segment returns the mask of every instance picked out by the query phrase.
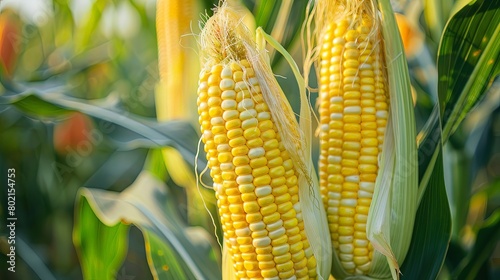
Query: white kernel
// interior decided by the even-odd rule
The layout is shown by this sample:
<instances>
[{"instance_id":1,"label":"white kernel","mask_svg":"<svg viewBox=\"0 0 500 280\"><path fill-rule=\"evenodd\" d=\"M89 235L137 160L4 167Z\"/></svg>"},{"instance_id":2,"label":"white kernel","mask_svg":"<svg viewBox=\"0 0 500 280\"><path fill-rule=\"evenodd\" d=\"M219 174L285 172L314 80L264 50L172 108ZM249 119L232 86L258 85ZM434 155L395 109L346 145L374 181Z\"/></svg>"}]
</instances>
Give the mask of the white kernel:
<instances>
[{"instance_id":1,"label":"white kernel","mask_svg":"<svg viewBox=\"0 0 500 280\"><path fill-rule=\"evenodd\" d=\"M338 207L328 207L327 209L327 213L331 215L338 215Z\"/></svg>"},{"instance_id":2,"label":"white kernel","mask_svg":"<svg viewBox=\"0 0 500 280\"><path fill-rule=\"evenodd\" d=\"M356 267L356 266L354 262L342 262L342 266L345 267L343 268L349 270L357 268Z\"/></svg>"},{"instance_id":3,"label":"white kernel","mask_svg":"<svg viewBox=\"0 0 500 280\"><path fill-rule=\"evenodd\" d=\"M253 243L252 243L254 247L259 248L263 247L268 246L271 244L271 239L269 237L265 236L266 237L262 237L253 239Z\"/></svg>"},{"instance_id":4,"label":"white kernel","mask_svg":"<svg viewBox=\"0 0 500 280\"><path fill-rule=\"evenodd\" d=\"M208 88L208 84L207 82L203 82L199 85L198 89L198 93L205 92L207 92Z\"/></svg>"},{"instance_id":5,"label":"white kernel","mask_svg":"<svg viewBox=\"0 0 500 280\"><path fill-rule=\"evenodd\" d=\"M368 245L368 241L366 240L359 239L355 239L354 242L354 246L357 247L367 247Z\"/></svg>"},{"instance_id":6,"label":"white kernel","mask_svg":"<svg viewBox=\"0 0 500 280\"><path fill-rule=\"evenodd\" d=\"M235 167L234 166L231 162L227 163L221 163L220 166L221 171L233 171Z\"/></svg>"},{"instance_id":7,"label":"white kernel","mask_svg":"<svg viewBox=\"0 0 500 280\"><path fill-rule=\"evenodd\" d=\"M329 164L333 164L340 163L341 161L341 156L328 156L328 162Z\"/></svg>"},{"instance_id":8,"label":"white kernel","mask_svg":"<svg viewBox=\"0 0 500 280\"><path fill-rule=\"evenodd\" d=\"M236 94L234 90L224 90L221 95L221 97L223 100L230 99L234 99L236 98Z\"/></svg>"},{"instance_id":9,"label":"white kernel","mask_svg":"<svg viewBox=\"0 0 500 280\"><path fill-rule=\"evenodd\" d=\"M330 192L329 191L328 196L329 199L338 200L341 198L341 194L338 192Z\"/></svg>"},{"instance_id":10,"label":"white kernel","mask_svg":"<svg viewBox=\"0 0 500 280\"><path fill-rule=\"evenodd\" d=\"M313 252L312 247L307 247L309 248L304 249L305 256L308 258L310 258L313 254Z\"/></svg>"},{"instance_id":11,"label":"white kernel","mask_svg":"<svg viewBox=\"0 0 500 280\"><path fill-rule=\"evenodd\" d=\"M251 232L250 228L246 227L245 228L237 229L235 231L236 236L241 237L251 236Z\"/></svg>"},{"instance_id":12,"label":"white kernel","mask_svg":"<svg viewBox=\"0 0 500 280\"><path fill-rule=\"evenodd\" d=\"M370 192L359 190L358 193L358 198L372 198L373 194L374 193Z\"/></svg>"},{"instance_id":13,"label":"white kernel","mask_svg":"<svg viewBox=\"0 0 500 280\"><path fill-rule=\"evenodd\" d=\"M254 179L252 175L240 175L236 178L236 182L241 185L244 184L248 184L253 183L253 179ZM222 163L221 165L221 171L222 169Z\"/></svg>"},{"instance_id":14,"label":"white kernel","mask_svg":"<svg viewBox=\"0 0 500 280\"><path fill-rule=\"evenodd\" d=\"M224 78L231 78L232 76L232 71L230 67L231 66L225 66L221 72L221 77Z\"/></svg>"},{"instance_id":15,"label":"white kernel","mask_svg":"<svg viewBox=\"0 0 500 280\"><path fill-rule=\"evenodd\" d=\"M254 148L250 149L248 155L250 159L252 159L264 156L265 154L265 149L262 147L256 147L258 148Z\"/></svg>"},{"instance_id":16,"label":"white kernel","mask_svg":"<svg viewBox=\"0 0 500 280\"><path fill-rule=\"evenodd\" d=\"M223 115L223 119L227 121L238 118L239 116L239 112L236 110L227 110L229 111L224 111Z\"/></svg>"},{"instance_id":17,"label":"white kernel","mask_svg":"<svg viewBox=\"0 0 500 280\"><path fill-rule=\"evenodd\" d=\"M259 84L258 79L256 77L252 77L248 79L248 81L251 85L255 86Z\"/></svg>"},{"instance_id":18,"label":"white kernel","mask_svg":"<svg viewBox=\"0 0 500 280\"><path fill-rule=\"evenodd\" d=\"M352 243L354 239L353 236L339 236L339 240L338 238L339 243L345 244L350 243Z\"/></svg>"},{"instance_id":19,"label":"white kernel","mask_svg":"<svg viewBox=\"0 0 500 280\"><path fill-rule=\"evenodd\" d=\"M214 126L222 125L223 127L224 123L224 119L221 117L213 117L211 120L211 124Z\"/></svg>"},{"instance_id":20,"label":"white kernel","mask_svg":"<svg viewBox=\"0 0 500 280\"><path fill-rule=\"evenodd\" d=\"M280 237L286 233L286 231L284 227L281 227L273 231L270 231L269 233L269 237L273 240L278 238L279 237Z\"/></svg>"},{"instance_id":21,"label":"white kernel","mask_svg":"<svg viewBox=\"0 0 500 280\"><path fill-rule=\"evenodd\" d=\"M203 136L206 140L207 139L213 138L213 133L209 130L205 130L203 134Z\"/></svg>"},{"instance_id":22,"label":"white kernel","mask_svg":"<svg viewBox=\"0 0 500 280\"><path fill-rule=\"evenodd\" d=\"M349 176L346 176L345 179L346 182L352 182L356 183L359 182L360 178L359 179L359 175L353 175Z\"/></svg>"},{"instance_id":23,"label":"white kernel","mask_svg":"<svg viewBox=\"0 0 500 280\"><path fill-rule=\"evenodd\" d=\"M340 204L338 199L329 199L328 201L328 205L332 207L338 207Z\"/></svg>"},{"instance_id":24,"label":"white kernel","mask_svg":"<svg viewBox=\"0 0 500 280\"><path fill-rule=\"evenodd\" d=\"M280 228L281 226L282 228L283 222L282 220L279 220L275 222L267 225L267 230L271 232L276 230Z\"/></svg>"},{"instance_id":25,"label":"white kernel","mask_svg":"<svg viewBox=\"0 0 500 280\"><path fill-rule=\"evenodd\" d=\"M375 183L371 182L360 182L359 184L360 190L362 190L368 192L372 192L374 191Z\"/></svg>"},{"instance_id":26,"label":"white kernel","mask_svg":"<svg viewBox=\"0 0 500 280\"><path fill-rule=\"evenodd\" d=\"M257 115L258 120L267 120L271 119L271 114L268 112L262 112L258 113L258 117Z\"/></svg>"},{"instance_id":27,"label":"white kernel","mask_svg":"<svg viewBox=\"0 0 500 280\"><path fill-rule=\"evenodd\" d=\"M373 69L372 65L368 63L363 63L359 65L359 70Z\"/></svg>"},{"instance_id":28,"label":"white kernel","mask_svg":"<svg viewBox=\"0 0 500 280\"><path fill-rule=\"evenodd\" d=\"M240 113L240 119L242 120L246 120L251 118L255 118L257 115L257 113L255 109L247 109L249 110L245 110Z\"/></svg>"},{"instance_id":29,"label":"white kernel","mask_svg":"<svg viewBox=\"0 0 500 280\"><path fill-rule=\"evenodd\" d=\"M289 252L290 247L291 246L287 243L280 245L273 248L273 254L277 256L282 255L288 252ZM272 236L271 239L273 239Z\"/></svg>"},{"instance_id":30,"label":"white kernel","mask_svg":"<svg viewBox=\"0 0 500 280\"><path fill-rule=\"evenodd\" d=\"M260 198L271 194L272 193L272 189L271 186L267 185L265 186L261 186L256 188L255 191L256 196Z\"/></svg>"},{"instance_id":31,"label":"white kernel","mask_svg":"<svg viewBox=\"0 0 500 280\"><path fill-rule=\"evenodd\" d=\"M241 128L244 130L249 129L247 128L252 128L257 127L258 123L258 120L256 118L252 118L243 121L242 124Z\"/></svg>"},{"instance_id":32,"label":"white kernel","mask_svg":"<svg viewBox=\"0 0 500 280\"><path fill-rule=\"evenodd\" d=\"M238 107L237 107L239 111L249 110L254 108L254 102L253 100L249 98L245 98L245 99L238 103Z\"/></svg>"},{"instance_id":33,"label":"white kernel","mask_svg":"<svg viewBox=\"0 0 500 280\"><path fill-rule=\"evenodd\" d=\"M329 125L327 124L322 124L324 125L321 125L320 129L322 130L320 131L327 132L329 131Z\"/></svg>"},{"instance_id":34,"label":"white kernel","mask_svg":"<svg viewBox=\"0 0 500 280\"><path fill-rule=\"evenodd\" d=\"M356 214L355 217L355 221L359 223L367 223L367 215L361 214Z\"/></svg>"},{"instance_id":35,"label":"white kernel","mask_svg":"<svg viewBox=\"0 0 500 280\"><path fill-rule=\"evenodd\" d=\"M224 90L233 89L234 87L234 81L231 79L222 79L219 85L222 90Z\"/></svg>"},{"instance_id":36,"label":"white kernel","mask_svg":"<svg viewBox=\"0 0 500 280\"><path fill-rule=\"evenodd\" d=\"M386 119L388 115L388 114L387 110L380 110L376 112L376 117L378 118L382 118Z\"/></svg>"},{"instance_id":37,"label":"white kernel","mask_svg":"<svg viewBox=\"0 0 500 280\"><path fill-rule=\"evenodd\" d=\"M348 254L349 253L353 253L354 249L354 246L351 244L340 244L339 248L341 253L344 253Z\"/></svg>"},{"instance_id":38,"label":"white kernel","mask_svg":"<svg viewBox=\"0 0 500 280\"><path fill-rule=\"evenodd\" d=\"M217 151L220 153L225 152L229 152L231 151L231 147L227 144L219 144L217 147Z\"/></svg>"},{"instance_id":39,"label":"white kernel","mask_svg":"<svg viewBox=\"0 0 500 280\"><path fill-rule=\"evenodd\" d=\"M249 226L250 230L254 232L264 230L266 226L264 222L262 221L258 221L260 222L250 223Z\"/></svg>"},{"instance_id":40,"label":"white kernel","mask_svg":"<svg viewBox=\"0 0 500 280\"><path fill-rule=\"evenodd\" d=\"M296 215L297 216L295 216L298 221L299 222L303 221L302 212L297 212Z\"/></svg>"},{"instance_id":41,"label":"white kernel","mask_svg":"<svg viewBox=\"0 0 500 280\"><path fill-rule=\"evenodd\" d=\"M342 37L337 37L333 40L333 44L336 45L344 45L345 43L345 39Z\"/></svg>"},{"instance_id":42,"label":"white kernel","mask_svg":"<svg viewBox=\"0 0 500 280\"><path fill-rule=\"evenodd\" d=\"M340 204L341 206L356 207L357 205L357 200L355 199L341 199Z\"/></svg>"},{"instance_id":43,"label":"white kernel","mask_svg":"<svg viewBox=\"0 0 500 280\"><path fill-rule=\"evenodd\" d=\"M344 108L344 114L361 114L361 107L359 106L348 106Z\"/></svg>"},{"instance_id":44,"label":"white kernel","mask_svg":"<svg viewBox=\"0 0 500 280\"><path fill-rule=\"evenodd\" d=\"M343 101L343 97L339 96L333 96L335 97L331 97L330 102L335 103L342 103Z\"/></svg>"},{"instance_id":45,"label":"white kernel","mask_svg":"<svg viewBox=\"0 0 500 280\"><path fill-rule=\"evenodd\" d=\"M356 270L357 273L360 274L366 274L366 272L368 272L371 267L371 262L367 262L367 263L357 267Z\"/></svg>"},{"instance_id":46,"label":"white kernel","mask_svg":"<svg viewBox=\"0 0 500 280\"><path fill-rule=\"evenodd\" d=\"M360 89L361 92L365 92L367 93L374 92L375 89L373 85L362 85Z\"/></svg>"},{"instance_id":47,"label":"white kernel","mask_svg":"<svg viewBox=\"0 0 500 280\"><path fill-rule=\"evenodd\" d=\"M353 255L351 254L340 253L339 256L339 258L341 261L348 262L353 260Z\"/></svg>"},{"instance_id":48,"label":"white kernel","mask_svg":"<svg viewBox=\"0 0 500 280\"><path fill-rule=\"evenodd\" d=\"M300 212L301 214L301 207L300 202L298 202L294 204L293 207L297 214L298 213Z\"/></svg>"},{"instance_id":49,"label":"white kernel","mask_svg":"<svg viewBox=\"0 0 500 280\"><path fill-rule=\"evenodd\" d=\"M330 116L331 119L336 120L342 120L343 116L343 114L341 113L332 113Z\"/></svg>"},{"instance_id":50,"label":"white kernel","mask_svg":"<svg viewBox=\"0 0 500 280\"><path fill-rule=\"evenodd\" d=\"M235 100L229 99L225 100L223 100L221 104L221 108L224 110L233 110L237 108L237 104Z\"/></svg>"}]
</instances>

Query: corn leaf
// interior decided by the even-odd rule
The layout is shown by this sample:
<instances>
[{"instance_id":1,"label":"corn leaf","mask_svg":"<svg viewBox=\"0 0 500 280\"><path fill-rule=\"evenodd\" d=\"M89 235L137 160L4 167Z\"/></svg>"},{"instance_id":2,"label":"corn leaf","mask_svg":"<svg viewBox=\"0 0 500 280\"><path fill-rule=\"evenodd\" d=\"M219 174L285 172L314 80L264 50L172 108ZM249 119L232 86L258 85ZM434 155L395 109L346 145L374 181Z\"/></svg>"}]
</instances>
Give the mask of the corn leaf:
<instances>
[{"instance_id":1,"label":"corn leaf","mask_svg":"<svg viewBox=\"0 0 500 280\"><path fill-rule=\"evenodd\" d=\"M73 241L78 251L84 279L98 279L109 280L114 279L126 256L128 241L128 232L129 226L122 223L117 223L114 225L108 226L101 222L93 211L88 201L82 200L76 208L76 219L73 234Z\"/></svg>"},{"instance_id":2,"label":"corn leaf","mask_svg":"<svg viewBox=\"0 0 500 280\"><path fill-rule=\"evenodd\" d=\"M453 279L461 279L474 280L481 268L489 259L495 249L496 244L500 241L500 211L498 208L484 223L478 232L474 246L471 251L461 263L452 276Z\"/></svg>"},{"instance_id":3,"label":"corn leaf","mask_svg":"<svg viewBox=\"0 0 500 280\"><path fill-rule=\"evenodd\" d=\"M266 0L262 1L244 1L253 12L255 16L256 24L257 27L262 27L263 30L274 38L283 46L283 48L289 51L292 49L293 45L299 37L301 25L305 17L305 9L308 1L278 0ZM271 64L274 70L281 61L282 63L283 56L274 56L274 49L270 48L270 52Z\"/></svg>"},{"instance_id":4,"label":"corn leaf","mask_svg":"<svg viewBox=\"0 0 500 280\"><path fill-rule=\"evenodd\" d=\"M220 266L217 262L212 239L206 231L200 228L188 227L181 219L177 212L174 198L170 196L165 185L159 180L147 171L143 171L138 177L134 183L121 193L117 193L94 189L83 188L79 190L77 210L88 204L95 215L90 222L99 222L108 227L115 227L121 224L134 224L144 233L146 251L151 271L155 279L221 279ZM99 242L100 238L88 240L86 246L79 247L81 256L87 259L91 255L95 261L110 262L110 258L105 258L101 255L87 250L98 246L92 242ZM85 228L82 220L77 215L77 222L74 235L81 236L81 230Z\"/></svg>"},{"instance_id":5,"label":"corn leaf","mask_svg":"<svg viewBox=\"0 0 500 280\"><path fill-rule=\"evenodd\" d=\"M493 80L500 72L500 16L500 1L477 0L471 2L453 15L447 24L441 40L438 57L438 71L439 79L438 88L444 141L446 141L457 128L470 110L483 95L486 89L490 87Z\"/></svg>"},{"instance_id":6,"label":"corn leaf","mask_svg":"<svg viewBox=\"0 0 500 280\"><path fill-rule=\"evenodd\" d=\"M405 260L401 268L401 279L435 279L443 263L448 247L451 231L451 218L444 183L442 153L438 148L438 155L426 190L423 196L417 212L413 233L412 241Z\"/></svg>"},{"instance_id":7,"label":"corn leaf","mask_svg":"<svg viewBox=\"0 0 500 280\"><path fill-rule=\"evenodd\" d=\"M85 16L83 27L81 28L81 32L76 34L75 42L76 42L77 51L81 52L86 48L87 48L90 42L93 35L98 27L103 14L104 10L110 2L103 0L97 0L93 2L91 7Z\"/></svg>"},{"instance_id":8,"label":"corn leaf","mask_svg":"<svg viewBox=\"0 0 500 280\"><path fill-rule=\"evenodd\" d=\"M418 198L419 204L422 199L431 176L439 153L442 147L442 135L439 116L439 105L436 105L424 127L421 132L417 136L419 168L419 183Z\"/></svg>"},{"instance_id":9,"label":"corn leaf","mask_svg":"<svg viewBox=\"0 0 500 280\"><path fill-rule=\"evenodd\" d=\"M449 8L444 6L449 5L449 1L444 1L424 0L424 15L426 22L426 26L430 34L432 39L437 43L441 37L444 27L446 19L445 11Z\"/></svg>"},{"instance_id":10,"label":"corn leaf","mask_svg":"<svg viewBox=\"0 0 500 280\"><path fill-rule=\"evenodd\" d=\"M84 184L86 186L98 186L102 189L109 189L123 181L124 177L128 175L128 178L134 178L142 168L147 155L147 149L135 149L137 150L125 151L116 151L110 154L103 161L99 162L99 166L92 175ZM74 154L67 156L61 164L58 163L52 167L57 169L61 180L66 174L74 171L74 166L82 162L75 156L76 152Z\"/></svg>"},{"instance_id":11,"label":"corn leaf","mask_svg":"<svg viewBox=\"0 0 500 280\"><path fill-rule=\"evenodd\" d=\"M74 112L70 109L66 109L51 103L47 102L40 102L36 96L29 94L25 96L21 97L22 96L5 97L1 97L0 104L8 105L9 104L15 104L16 107L25 113L31 116L39 118L51 118L49 119L62 118L69 113Z\"/></svg>"},{"instance_id":12,"label":"corn leaf","mask_svg":"<svg viewBox=\"0 0 500 280\"><path fill-rule=\"evenodd\" d=\"M19 94L6 96L0 96L0 104L9 105L13 105L27 114L36 118L62 118L68 113L74 111L78 111L95 118L100 119L99 124L99 128L104 135L109 136L115 145L121 150L129 150L139 148L152 148L168 146L176 148L194 169L194 160L196 156L197 141L198 137L196 131L187 122L179 121L172 121L159 124L154 120L133 115L126 111L111 109L96 101L93 102L70 97L59 92L60 89L49 89L45 91L29 90ZM205 168L206 164L203 156L199 156L197 161L198 171L200 172Z\"/></svg>"}]
</instances>

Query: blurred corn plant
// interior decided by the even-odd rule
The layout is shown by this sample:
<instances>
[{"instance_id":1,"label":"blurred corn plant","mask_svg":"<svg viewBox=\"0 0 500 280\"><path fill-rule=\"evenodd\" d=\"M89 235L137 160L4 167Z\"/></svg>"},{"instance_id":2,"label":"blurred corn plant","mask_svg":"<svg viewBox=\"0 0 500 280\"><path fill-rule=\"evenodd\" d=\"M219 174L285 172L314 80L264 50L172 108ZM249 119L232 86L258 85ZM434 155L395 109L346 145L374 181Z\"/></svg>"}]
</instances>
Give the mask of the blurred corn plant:
<instances>
[{"instance_id":1,"label":"blurred corn plant","mask_svg":"<svg viewBox=\"0 0 500 280\"><path fill-rule=\"evenodd\" d=\"M54 0L29 13L8 1L0 2L0 169L16 168L16 211L18 219L16 234L18 269L15 275L0 271L1 279L129 279L221 279L221 235L214 192L201 184L211 185L210 177L202 172L207 164L199 140L195 100L199 66L197 45L200 22L205 22L219 1L202 0L116 1L68 1ZM402 279L499 279L500 193L499 147L500 62L500 2L484 0L431 1L421 0L393 0L392 5L400 31L409 68L416 124L418 152L418 208L408 252L400 267ZM302 43L302 25L310 9L307 1L277 0L233 0L228 3L240 14L250 30L260 27L278 41L300 65L307 45ZM300 94L290 68L270 44L267 48L273 70L294 111L300 112ZM2 225L0 243L0 261L7 262L7 232ZM310 104L315 102L316 75L312 70L308 83L312 90ZM6 192L1 192L1 224L5 222ZM312 145L313 158L318 158L318 141ZM5 183L7 174L2 171L0 178Z\"/></svg>"}]
</instances>

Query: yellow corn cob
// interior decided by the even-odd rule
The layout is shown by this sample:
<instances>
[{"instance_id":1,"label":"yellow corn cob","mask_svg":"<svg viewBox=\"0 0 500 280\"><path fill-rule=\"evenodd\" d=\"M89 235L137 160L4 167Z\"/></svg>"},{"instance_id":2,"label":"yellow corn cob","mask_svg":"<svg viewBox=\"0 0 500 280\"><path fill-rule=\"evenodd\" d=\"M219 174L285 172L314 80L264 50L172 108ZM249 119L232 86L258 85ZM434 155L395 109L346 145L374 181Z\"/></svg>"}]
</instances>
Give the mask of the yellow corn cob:
<instances>
[{"instance_id":1,"label":"yellow corn cob","mask_svg":"<svg viewBox=\"0 0 500 280\"><path fill-rule=\"evenodd\" d=\"M319 172L321 192L327 215L333 246L345 271L350 274L366 274L370 271L374 248L367 238L366 225L378 170L378 158L381 152L388 115L388 97L384 70L384 61L379 31L372 17L371 7L359 3L341 18L329 18L320 36L320 90L319 103L320 125L320 151Z\"/></svg>"},{"instance_id":2,"label":"yellow corn cob","mask_svg":"<svg viewBox=\"0 0 500 280\"><path fill-rule=\"evenodd\" d=\"M299 174L297 165L284 142L279 126L264 97L269 88L262 77L272 77L272 73L259 74L254 66L255 54L248 51L256 46L250 44L248 32L226 8L219 8L215 15L207 21L201 36L203 67L199 77L198 102L199 121L205 150L217 200L224 237L224 243L231 257L236 277L240 279L317 279L316 260L306 235L299 196L298 178Z\"/></svg>"}]
</instances>

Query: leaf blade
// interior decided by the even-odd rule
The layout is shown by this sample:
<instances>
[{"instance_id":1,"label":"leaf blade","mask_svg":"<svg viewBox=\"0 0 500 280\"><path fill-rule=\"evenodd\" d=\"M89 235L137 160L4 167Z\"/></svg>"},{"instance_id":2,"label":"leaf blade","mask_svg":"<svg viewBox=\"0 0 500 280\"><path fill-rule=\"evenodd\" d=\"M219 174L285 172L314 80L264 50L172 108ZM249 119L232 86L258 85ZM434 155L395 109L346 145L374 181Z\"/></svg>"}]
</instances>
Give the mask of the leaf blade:
<instances>
[{"instance_id":1,"label":"leaf blade","mask_svg":"<svg viewBox=\"0 0 500 280\"><path fill-rule=\"evenodd\" d=\"M443 140L447 140L482 96L495 77L500 74L500 63L498 59L500 52L500 2L494 1L477 0L471 2L453 15L447 24L439 47L438 64L438 71L439 79L438 86L441 109L441 115L443 126Z\"/></svg>"}]
</instances>

